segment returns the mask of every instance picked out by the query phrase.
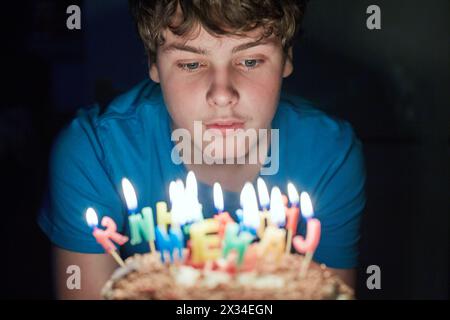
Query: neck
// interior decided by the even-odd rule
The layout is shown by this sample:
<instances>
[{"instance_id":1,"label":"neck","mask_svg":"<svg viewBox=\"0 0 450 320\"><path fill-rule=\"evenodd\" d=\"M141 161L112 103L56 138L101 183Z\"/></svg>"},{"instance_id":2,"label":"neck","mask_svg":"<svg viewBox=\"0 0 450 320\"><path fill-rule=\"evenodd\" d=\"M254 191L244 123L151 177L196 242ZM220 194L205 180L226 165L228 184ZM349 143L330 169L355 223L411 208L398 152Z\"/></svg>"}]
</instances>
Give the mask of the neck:
<instances>
[{"instance_id":1,"label":"neck","mask_svg":"<svg viewBox=\"0 0 450 320\"><path fill-rule=\"evenodd\" d=\"M211 165L203 164L188 164L190 165L185 165L188 170L192 170L195 174L198 180L206 184L211 186L216 182L220 183L221 187L226 191L237 192L241 191L246 182L253 182L259 174L261 165L257 164L242 164L238 165L216 164Z\"/></svg>"},{"instance_id":2,"label":"neck","mask_svg":"<svg viewBox=\"0 0 450 320\"><path fill-rule=\"evenodd\" d=\"M186 168L193 171L198 180L208 185L212 186L214 182L218 182L224 190L234 192L240 192L244 186L246 182L253 182L258 176L264 161L258 161L254 164L250 164L249 157L250 157L248 153L243 164L204 164L206 163L198 164L185 164ZM270 145L270 134L266 138L268 143L265 145ZM248 152L258 152L258 148L253 148ZM258 146L259 142L257 142ZM266 159L258 159L262 160Z\"/></svg>"},{"instance_id":3,"label":"neck","mask_svg":"<svg viewBox=\"0 0 450 320\"><path fill-rule=\"evenodd\" d=\"M194 160L194 153L191 154L191 159L190 164L184 164L188 171L193 171L197 179L201 182L211 186L216 182L220 183L221 187L226 191L237 192L241 191L246 182L253 182L258 176L263 163L267 159L259 159L259 150L261 147L260 141L257 141L255 146L245 155L245 161L241 164L237 163L236 159L234 159L233 164L226 164L226 160L224 159L222 164L215 163L211 164L204 163L196 164ZM271 138L270 130L268 130L268 134L261 139L265 140L263 151L267 157L267 152L270 146ZM250 159L257 159L256 163L250 164ZM191 141L191 150L195 149L194 145ZM251 153L253 157L250 156Z\"/></svg>"}]
</instances>

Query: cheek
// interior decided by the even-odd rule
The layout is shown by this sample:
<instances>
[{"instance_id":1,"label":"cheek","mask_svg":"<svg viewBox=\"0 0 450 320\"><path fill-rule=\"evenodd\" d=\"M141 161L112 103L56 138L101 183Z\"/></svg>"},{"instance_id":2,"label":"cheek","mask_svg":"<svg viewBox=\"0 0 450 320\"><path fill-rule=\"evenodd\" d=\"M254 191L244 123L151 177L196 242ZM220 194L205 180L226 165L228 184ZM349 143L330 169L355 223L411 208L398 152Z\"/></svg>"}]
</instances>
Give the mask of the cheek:
<instances>
[{"instance_id":1,"label":"cheek","mask_svg":"<svg viewBox=\"0 0 450 320\"><path fill-rule=\"evenodd\" d=\"M161 80L161 85L168 110L177 127L190 128L193 126L193 121L201 119L201 90L199 90L197 85L192 82L186 82L182 78L174 76L172 77L169 76Z\"/></svg>"},{"instance_id":2,"label":"cheek","mask_svg":"<svg viewBox=\"0 0 450 320\"><path fill-rule=\"evenodd\" d=\"M276 72L271 74L265 73L251 79L243 79L240 85L240 90L238 91L242 93L241 99L242 98L248 101L244 104L248 106L250 112L254 115L254 119L257 119L261 124L266 125L270 123L276 110L278 103L282 79Z\"/></svg>"}]
</instances>

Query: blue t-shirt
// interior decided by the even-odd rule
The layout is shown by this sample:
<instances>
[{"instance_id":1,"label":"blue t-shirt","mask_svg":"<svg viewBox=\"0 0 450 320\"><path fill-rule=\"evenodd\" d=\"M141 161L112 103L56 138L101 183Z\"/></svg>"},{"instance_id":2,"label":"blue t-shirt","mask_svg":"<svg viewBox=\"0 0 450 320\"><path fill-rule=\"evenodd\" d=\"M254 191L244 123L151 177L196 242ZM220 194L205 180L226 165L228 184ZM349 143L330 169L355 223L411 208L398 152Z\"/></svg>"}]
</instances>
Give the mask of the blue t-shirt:
<instances>
[{"instance_id":1,"label":"blue t-shirt","mask_svg":"<svg viewBox=\"0 0 450 320\"><path fill-rule=\"evenodd\" d=\"M169 202L168 189L170 180L185 179L187 172L185 165L172 162L171 153L175 143L171 139L170 117L164 103L160 86L147 79L113 101L103 113L96 107L80 110L77 116L60 135L53 146L50 163L49 189L38 222L40 226L54 245L72 251L87 253L104 253L101 246L97 244L85 219L85 212L88 207L93 207L100 217L109 216L115 221L120 233L129 235L128 216L121 186L121 179L126 176L135 187L139 209L150 205L156 213L155 203L162 200ZM361 144L347 122L332 118L296 97L282 94L276 114L272 122L272 128L279 129L279 169L276 174L262 176L269 188L277 185L285 195L287 182L292 182L300 192L307 191L313 201L315 217L322 222L322 236L313 259L334 268L351 268L357 266L360 218L365 204L365 171ZM214 215L212 186L198 182L198 194L205 219ZM235 217L234 211L239 208L239 193L224 191L225 208ZM129 242L121 247L121 254L126 257L135 253L148 252L148 243L132 246ZM305 235L305 219L301 219L296 233Z\"/></svg>"}]
</instances>

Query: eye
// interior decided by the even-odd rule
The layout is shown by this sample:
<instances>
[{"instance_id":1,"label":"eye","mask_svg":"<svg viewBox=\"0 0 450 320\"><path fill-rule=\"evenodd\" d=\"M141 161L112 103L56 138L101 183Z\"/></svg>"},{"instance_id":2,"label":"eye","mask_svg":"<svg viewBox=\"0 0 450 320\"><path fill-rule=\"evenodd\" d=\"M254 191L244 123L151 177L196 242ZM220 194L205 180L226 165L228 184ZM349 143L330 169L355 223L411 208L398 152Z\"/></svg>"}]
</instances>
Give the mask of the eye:
<instances>
[{"instance_id":1,"label":"eye","mask_svg":"<svg viewBox=\"0 0 450 320\"><path fill-rule=\"evenodd\" d=\"M246 59L242 60L238 63L247 69L253 69L259 66L263 61L260 59Z\"/></svg>"},{"instance_id":2,"label":"eye","mask_svg":"<svg viewBox=\"0 0 450 320\"><path fill-rule=\"evenodd\" d=\"M187 63L180 63L179 62L178 67L184 70L190 72L195 71L200 68L200 63L198 62L191 62Z\"/></svg>"}]
</instances>

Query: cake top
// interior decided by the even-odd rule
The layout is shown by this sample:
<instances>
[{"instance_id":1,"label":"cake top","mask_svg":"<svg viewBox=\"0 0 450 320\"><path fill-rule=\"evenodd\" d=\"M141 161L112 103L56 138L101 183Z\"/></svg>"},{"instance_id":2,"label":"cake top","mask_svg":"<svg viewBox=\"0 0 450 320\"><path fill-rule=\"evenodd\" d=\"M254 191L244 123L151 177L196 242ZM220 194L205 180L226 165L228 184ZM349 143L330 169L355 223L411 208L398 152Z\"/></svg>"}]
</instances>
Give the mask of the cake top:
<instances>
[{"instance_id":1,"label":"cake top","mask_svg":"<svg viewBox=\"0 0 450 320\"><path fill-rule=\"evenodd\" d=\"M158 254L143 254L128 258L125 266L117 269L104 287L102 293L105 299L150 299L154 300L183 299L244 300L264 300L337 299L352 299L354 294L352 289L345 285L338 277L334 275L323 265L311 263L306 275L302 277L299 271L305 258L296 254L284 254L279 261L262 258L251 271L239 270L232 272L223 267L212 266L199 269L180 263L162 263Z\"/></svg>"}]
</instances>

